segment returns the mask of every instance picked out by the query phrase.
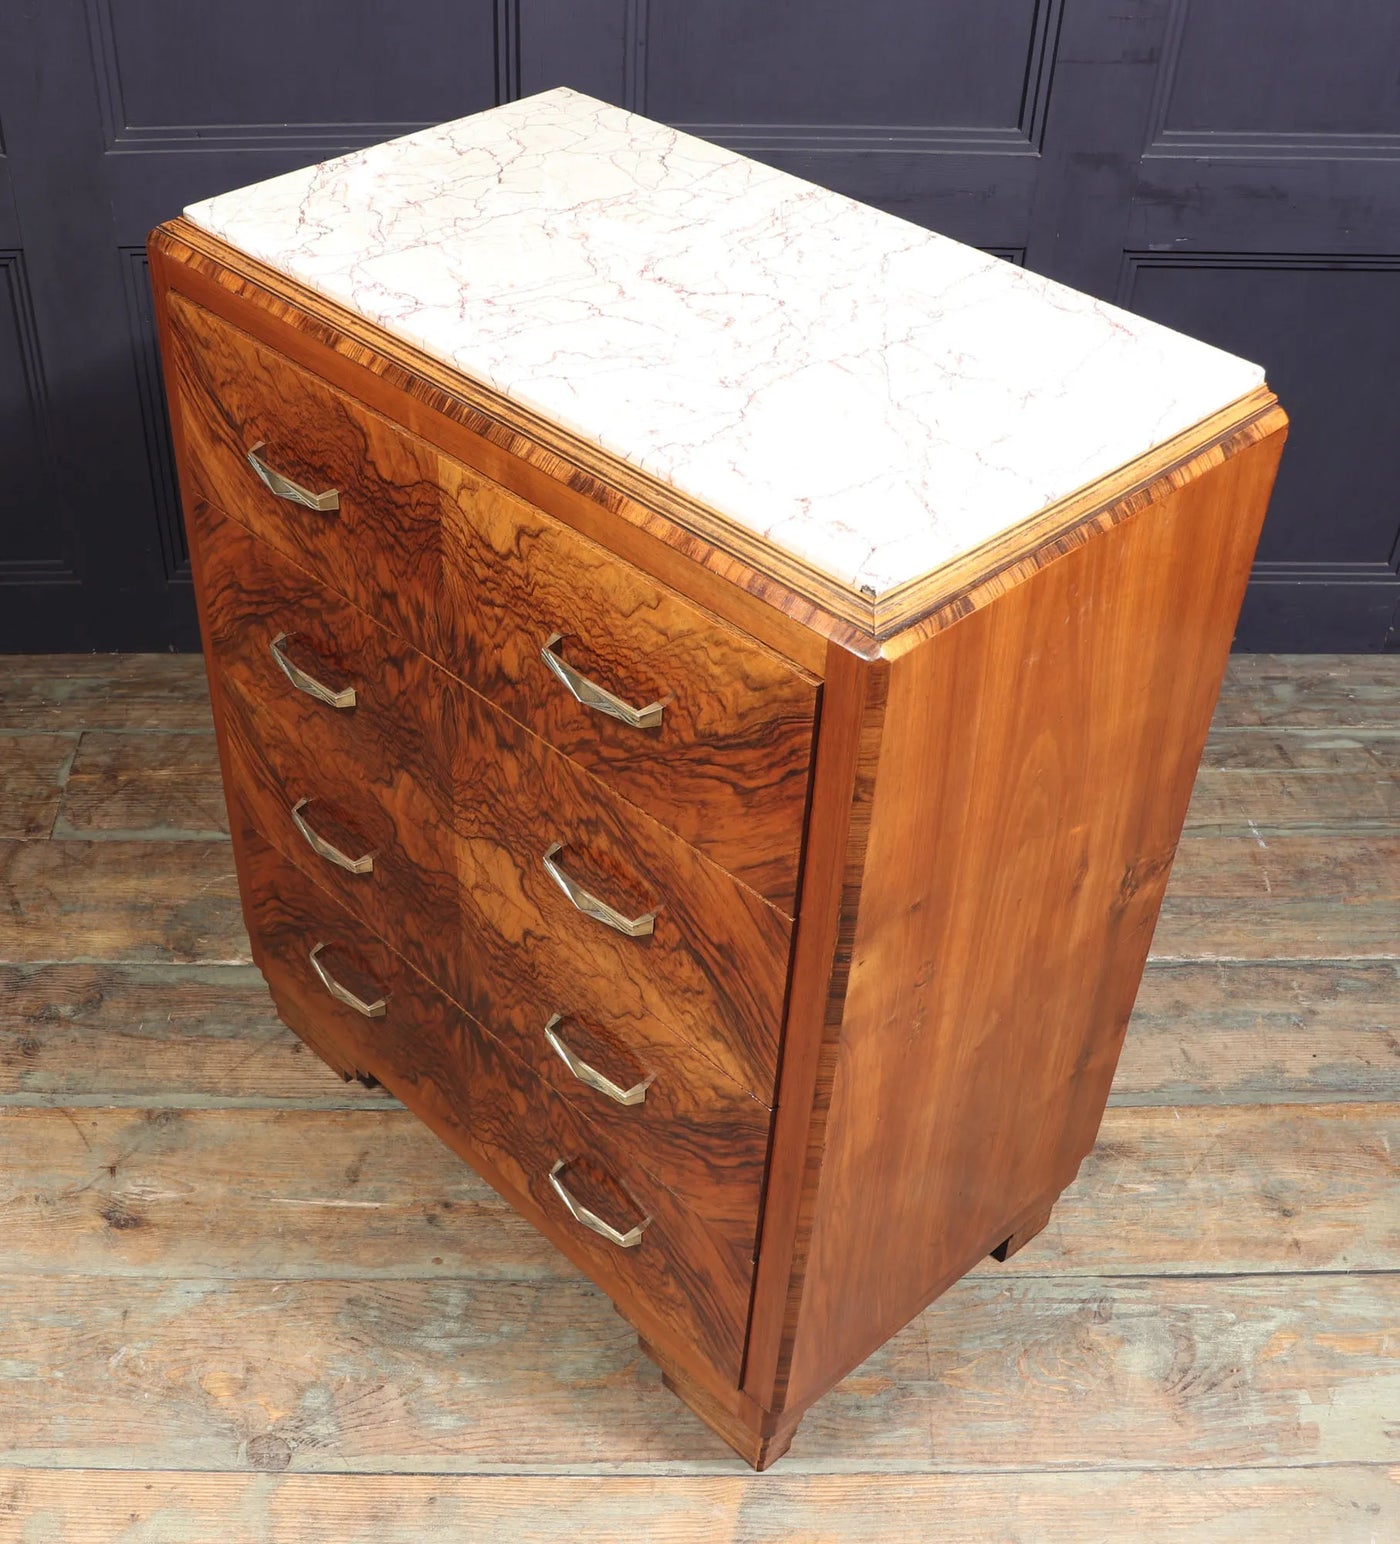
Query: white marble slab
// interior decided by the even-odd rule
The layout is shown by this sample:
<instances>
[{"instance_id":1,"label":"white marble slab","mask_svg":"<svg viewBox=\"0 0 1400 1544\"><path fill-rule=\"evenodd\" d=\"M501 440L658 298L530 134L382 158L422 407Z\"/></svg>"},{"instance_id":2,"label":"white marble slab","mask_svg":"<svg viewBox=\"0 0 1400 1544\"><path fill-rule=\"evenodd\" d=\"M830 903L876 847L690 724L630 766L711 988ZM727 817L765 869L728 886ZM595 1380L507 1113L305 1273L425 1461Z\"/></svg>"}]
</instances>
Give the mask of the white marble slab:
<instances>
[{"instance_id":1,"label":"white marble slab","mask_svg":"<svg viewBox=\"0 0 1400 1544\"><path fill-rule=\"evenodd\" d=\"M185 211L195 224L760 534L849 586L877 595L939 567L1133 459L1261 385L1261 368L864 205L569 90L558 89L195 204Z\"/></svg>"}]
</instances>

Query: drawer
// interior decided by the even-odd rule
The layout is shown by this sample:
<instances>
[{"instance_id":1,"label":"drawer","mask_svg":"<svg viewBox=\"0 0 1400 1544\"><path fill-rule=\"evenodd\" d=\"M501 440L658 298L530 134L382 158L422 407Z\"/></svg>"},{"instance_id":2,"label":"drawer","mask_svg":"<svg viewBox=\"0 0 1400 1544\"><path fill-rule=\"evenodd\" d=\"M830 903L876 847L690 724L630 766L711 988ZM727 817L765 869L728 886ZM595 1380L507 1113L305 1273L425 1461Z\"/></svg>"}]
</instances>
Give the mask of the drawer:
<instances>
[{"instance_id":1,"label":"drawer","mask_svg":"<svg viewBox=\"0 0 1400 1544\"><path fill-rule=\"evenodd\" d=\"M332 895L411 960L429 978L449 989L461 968L457 953L462 930L456 877L438 834L445 828L426 818L433 806L403 786L397 808L390 809L344 764L333 774L319 767L314 749L283 736L271 721L253 716L228 693L225 735L234 798L293 866Z\"/></svg>"},{"instance_id":2,"label":"drawer","mask_svg":"<svg viewBox=\"0 0 1400 1544\"><path fill-rule=\"evenodd\" d=\"M232 776L256 826L283 852L480 1019L499 1001L527 1004L538 1026L557 1013L648 1056L680 1042L696 1049L717 1075L770 1104L792 926L783 914L510 718L202 500L192 518L204 577L209 642L223 691ZM632 938L576 908L544 865L557 843L553 864L619 913L655 913L650 934ZM290 681L271 646L280 638L282 661L336 691L354 690L355 705L339 709ZM369 857L369 869L347 868L341 860Z\"/></svg>"},{"instance_id":3,"label":"drawer","mask_svg":"<svg viewBox=\"0 0 1400 1544\"><path fill-rule=\"evenodd\" d=\"M206 643L230 690L253 719L274 718L315 756L349 757L383 800L394 805L406 788L414 798L436 797L435 824L446 824L450 811L450 729L441 716L450 709L438 686L447 679L421 654L201 498L191 508L191 529L201 557Z\"/></svg>"},{"instance_id":4,"label":"drawer","mask_svg":"<svg viewBox=\"0 0 1400 1544\"><path fill-rule=\"evenodd\" d=\"M462 972L456 856L443 857L443 832L452 829L451 759L455 709L446 675L356 609L283 560L238 524L202 502L192 514L206 573L206 626L225 696L241 794L299 855L307 872L348 901L429 975L452 989L486 1026L549 1083L642 1155L643 1165L736 1233L752 1227L762 1183L771 1111L741 1084L657 1017L638 1017L623 1028L582 1011L572 996L546 1001L535 976L504 949L496 952L501 974L492 978L492 956L478 944L465 947L471 970ZM287 808L298 779L337 765L356 775L335 789L342 843L356 852L374 848L379 881L341 871L294 838ZM342 706L319 698L310 687L325 688ZM319 820L315 799L303 818Z\"/></svg>"},{"instance_id":5,"label":"drawer","mask_svg":"<svg viewBox=\"0 0 1400 1544\"><path fill-rule=\"evenodd\" d=\"M795 666L688 603L574 531L456 462L443 458L446 618L457 632L447 665L492 702L612 786L789 915L794 915L819 686ZM648 712L656 720L639 727L635 717Z\"/></svg>"},{"instance_id":6,"label":"drawer","mask_svg":"<svg viewBox=\"0 0 1400 1544\"><path fill-rule=\"evenodd\" d=\"M457 868L453 849L449 737L441 718L453 706L437 688L448 679L428 660L259 542L204 501L196 501L191 520L203 571L206 638L223 707L222 725L234 794L289 857L399 947L435 980L444 981L458 968L455 943L460 927Z\"/></svg>"},{"instance_id":7,"label":"drawer","mask_svg":"<svg viewBox=\"0 0 1400 1544\"><path fill-rule=\"evenodd\" d=\"M772 1101L791 938L790 921L712 863L472 692L452 683L455 722L454 819L464 934L460 1001L475 1012L502 982L525 979L548 1014L576 1016L609 1029L629 1045L644 1042L654 1021L665 1023L766 1104ZM633 937L593 914L596 908L651 930ZM561 887L566 882L576 889L575 901Z\"/></svg>"},{"instance_id":8,"label":"drawer","mask_svg":"<svg viewBox=\"0 0 1400 1544\"><path fill-rule=\"evenodd\" d=\"M534 981L522 973L473 991L474 1015L498 1040L653 1175L681 1195L708 1223L745 1251L754 1252L772 1111L659 1020L639 1027L631 1040L581 1014L551 1012Z\"/></svg>"},{"instance_id":9,"label":"drawer","mask_svg":"<svg viewBox=\"0 0 1400 1544\"><path fill-rule=\"evenodd\" d=\"M819 684L801 669L662 586L557 520L417 438L177 294L171 294L173 369L178 373L190 466L208 498L392 628L525 725L597 775L790 915L794 912ZM267 489L245 455L258 442L265 462L310 493L336 490L338 509L316 511Z\"/></svg>"},{"instance_id":10,"label":"drawer","mask_svg":"<svg viewBox=\"0 0 1400 1544\"><path fill-rule=\"evenodd\" d=\"M372 1074L430 1126L614 1299L645 1333L684 1358L687 1346L697 1347L719 1373L738 1380L753 1265L746 1253L730 1245L613 1141L325 895L290 868L257 833L244 827L241 837L249 890L248 915L254 950L283 1018L312 1044L342 1063ZM573 1216L555 1184L622 1236L641 1224L640 1240L628 1248L602 1237ZM338 990L376 1011L371 1017L331 992Z\"/></svg>"},{"instance_id":11,"label":"drawer","mask_svg":"<svg viewBox=\"0 0 1400 1544\"><path fill-rule=\"evenodd\" d=\"M435 452L178 295L170 293L170 370L177 380L187 468L201 494L291 558L431 654L440 652L440 490ZM267 486L247 459L253 447L270 473L283 479L281 495ZM292 483L308 497L335 496L335 508L313 508L289 495Z\"/></svg>"}]
</instances>

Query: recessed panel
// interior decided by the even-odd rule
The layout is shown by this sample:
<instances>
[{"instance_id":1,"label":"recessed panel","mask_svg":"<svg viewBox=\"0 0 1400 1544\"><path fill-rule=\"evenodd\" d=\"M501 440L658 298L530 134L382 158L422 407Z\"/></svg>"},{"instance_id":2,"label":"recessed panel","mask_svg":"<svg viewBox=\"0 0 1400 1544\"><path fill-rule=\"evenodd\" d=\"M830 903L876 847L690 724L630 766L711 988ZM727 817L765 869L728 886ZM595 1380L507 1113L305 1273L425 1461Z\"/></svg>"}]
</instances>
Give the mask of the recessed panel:
<instances>
[{"instance_id":1,"label":"recessed panel","mask_svg":"<svg viewBox=\"0 0 1400 1544\"><path fill-rule=\"evenodd\" d=\"M1164 125L1168 132L1327 134L1400 133L1400 6L1377 0L1196 0L1187 9Z\"/></svg>"},{"instance_id":2,"label":"recessed panel","mask_svg":"<svg viewBox=\"0 0 1400 1544\"><path fill-rule=\"evenodd\" d=\"M167 406L161 377L148 257L143 248L121 250L132 334L133 356L150 480L153 509L166 578L189 578L189 556L185 528L180 516L172 441Z\"/></svg>"},{"instance_id":3,"label":"recessed panel","mask_svg":"<svg viewBox=\"0 0 1400 1544\"><path fill-rule=\"evenodd\" d=\"M3 470L3 505L13 516L0 521L0 579L24 578L27 565L48 568L59 564L64 545L58 506L50 490L43 449L43 427L39 401L38 363L34 349L19 254L0 251L0 466Z\"/></svg>"},{"instance_id":4,"label":"recessed panel","mask_svg":"<svg viewBox=\"0 0 1400 1544\"><path fill-rule=\"evenodd\" d=\"M1292 423L1259 552L1261 561L1385 562L1391 553L1400 519L1395 490L1400 484L1400 437L1395 430L1395 381L1400 375L1400 259L1389 266L1264 266L1156 263L1140 259L1129 302L1133 310L1262 364Z\"/></svg>"},{"instance_id":5,"label":"recessed panel","mask_svg":"<svg viewBox=\"0 0 1400 1544\"><path fill-rule=\"evenodd\" d=\"M562 85L622 106L626 88L625 50L626 0L569 0L565 19L557 0L515 0L519 22L520 95L530 95Z\"/></svg>"},{"instance_id":6,"label":"recessed panel","mask_svg":"<svg viewBox=\"0 0 1400 1544\"><path fill-rule=\"evenodd\" d=\"M715 124L1015 128L1021 121L1037 9L1036 0L941 0L936 4L897 0L767 0L760 5L751 0L652 0L648 8L645 112L666 122Z\"/></svg>"},{"instance_id":7,"label":"recessed panel","mask_svg":"<svg viewBox=\"0 0 1400 1544\"><path fill-rule=\"evenodd\" d=\"M317 124L411 124L444 121L490 106L495 102L495 32L492 0L420 0L410 5L381 0L242 0L236 5L191 4L189 0L91 0L98 8L97 47L108 51L116 133L192 129L215 139L242 130Z\"/></svg>"}]
</instances>

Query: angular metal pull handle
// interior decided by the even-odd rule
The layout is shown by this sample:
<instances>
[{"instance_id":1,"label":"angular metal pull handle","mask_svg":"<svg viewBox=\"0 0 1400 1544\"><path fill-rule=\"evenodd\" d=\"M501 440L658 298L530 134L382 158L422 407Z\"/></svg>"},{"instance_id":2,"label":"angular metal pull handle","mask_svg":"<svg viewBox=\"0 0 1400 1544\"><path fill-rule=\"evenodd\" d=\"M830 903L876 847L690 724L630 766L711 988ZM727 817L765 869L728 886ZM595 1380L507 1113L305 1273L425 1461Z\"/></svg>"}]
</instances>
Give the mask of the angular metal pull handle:
<instances>
[{"instance_id":1,"label":"angular metal pull handle","mask_svg":"<svg viewBox=\"0 0 1400 1544\"><path fill-rule=\"evenodd\" d=\"M648 1216L625 1233L619 1231L576 1200L565 1187L558 1175L567 1167L567 1160L556 1160L550 1172L549 1182L574 1219L620 1248L635 1248L641 1241L643 1232L652 1220Z\"/></svg>"},{"instance_id":2,"label":"angular metal pull handle","mask_svg":"<svg viewBox=\"0 0 1400 1544\"><path fill-rule=\"evenodd\" d=\"M582 1083L621 1105L630 1106L642 1103L655 1075L651 1073L631 1088L625 1090L578 1057L556 1032L556 1026L562 1022L563 1015L554 1014L544 1027L544 1035L548 1043L573 1075Z\"/></svg>"},{"instance_id":3,"label":"angular metal pull handle","mask_svg":"<svg viewBox=\"0 0 1400 1544\"><path fill-rule=\"evenodd\" d=\"M541 648L541 657L550 670L564 685L578 702L635 728L650 728L660 724L664 707L663 701L657 701L640 708L633 706L582 674L556 652L555 646L562 641L563 634L553 633Z\"/></svg>"},{"instance_id":4,"label":"angular metal pull handle","mask_svg":"<svg viewBox=\"0 0 1400 1544\"><path fill-rule=\"evenodd\" d=\"M319 955L326 946L324 942L315 944L308 956L313 969L324 987L335 998L366 1017L375 1018L383 1017L386 1011L387 998L381 997L372 1002L366 1002L335 980L319 959Z\"/></svg>"},{"instance_id":5,"label":"angular metal pull handle","mask_svg":"<svg viewBox=\"0 0 1400 1544\"><path fill-rule=\"evenodd\" d=\"M282 648L288 641L289 635L284 632L279 634L270 642L270 649L278 666L287 678L297 689L334 708L341 709L353 708L356 704L356 690L352 686L336 691L319 681L292 662Z\"/></svg>"},{"instance_id":6,"label":"angular metal pull handle","mask_svg":"<svg viewBox=\"0 0 1400 1544\"><path fill-rule=\"evenodd\" d=\"M339 507L339 490L331 489L318 493L310 490L272 468L257 454L263 447L265 442L259 441L246 452L246 459L259 478L274 495L312 510L323 512L336 511Z\"/></svg>"},{"instance_id":7,"label":"angular metal pull handle","mask_svg":"<svg viewBox=\"0 0 1400 1544\"><path fill-rule=\"evenodd\" d=\"M565 895L578 911L597 920L630 937L650 936L654 930L655 912L648 912L636 918L628 918L609 905L580 886L553 860L563 849L563 844L555 841L542 857L543 867Z\"/></svg>"},{"instance_id":8,"label":"angular metal pull handle","mask_svg":"<svg viewBox=\"0 0 1400 1544\"><path fill-rule=\"evenodd\" d=\"M301 812L311 801L307 798L301 798L292 808L290 812L293 823L311 848L320 856L352 873L367 873L373 870L373 852L366 853L354 859L343 852L312 829Z\"/></svg>"}]
</instances>

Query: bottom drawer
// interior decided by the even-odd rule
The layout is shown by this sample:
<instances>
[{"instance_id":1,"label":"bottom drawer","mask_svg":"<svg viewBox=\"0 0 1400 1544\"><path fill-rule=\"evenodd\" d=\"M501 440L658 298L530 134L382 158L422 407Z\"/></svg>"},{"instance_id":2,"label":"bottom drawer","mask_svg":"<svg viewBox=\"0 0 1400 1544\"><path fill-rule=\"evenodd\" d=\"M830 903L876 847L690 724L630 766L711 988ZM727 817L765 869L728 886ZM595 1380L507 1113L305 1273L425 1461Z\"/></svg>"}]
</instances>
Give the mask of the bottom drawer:
<instances>
[{"instance_id":1,"label":"bottom drawer","mask_svg":"<svg viewBox=\"0 0 1400 1544\"><path fill-rule=\"evenodd\" d=\"M254 951L283 1020L334 1064L375 1076L603 1288L648 1339L689 1363L697 1352L731 1384L739 1379L752 1273L752 1261L715 1233L504 1047L253 831L241 833L246 910ZM616 1242L595 1232L580 1213L615 1231Z\"/></svg>"}]
</instances>

